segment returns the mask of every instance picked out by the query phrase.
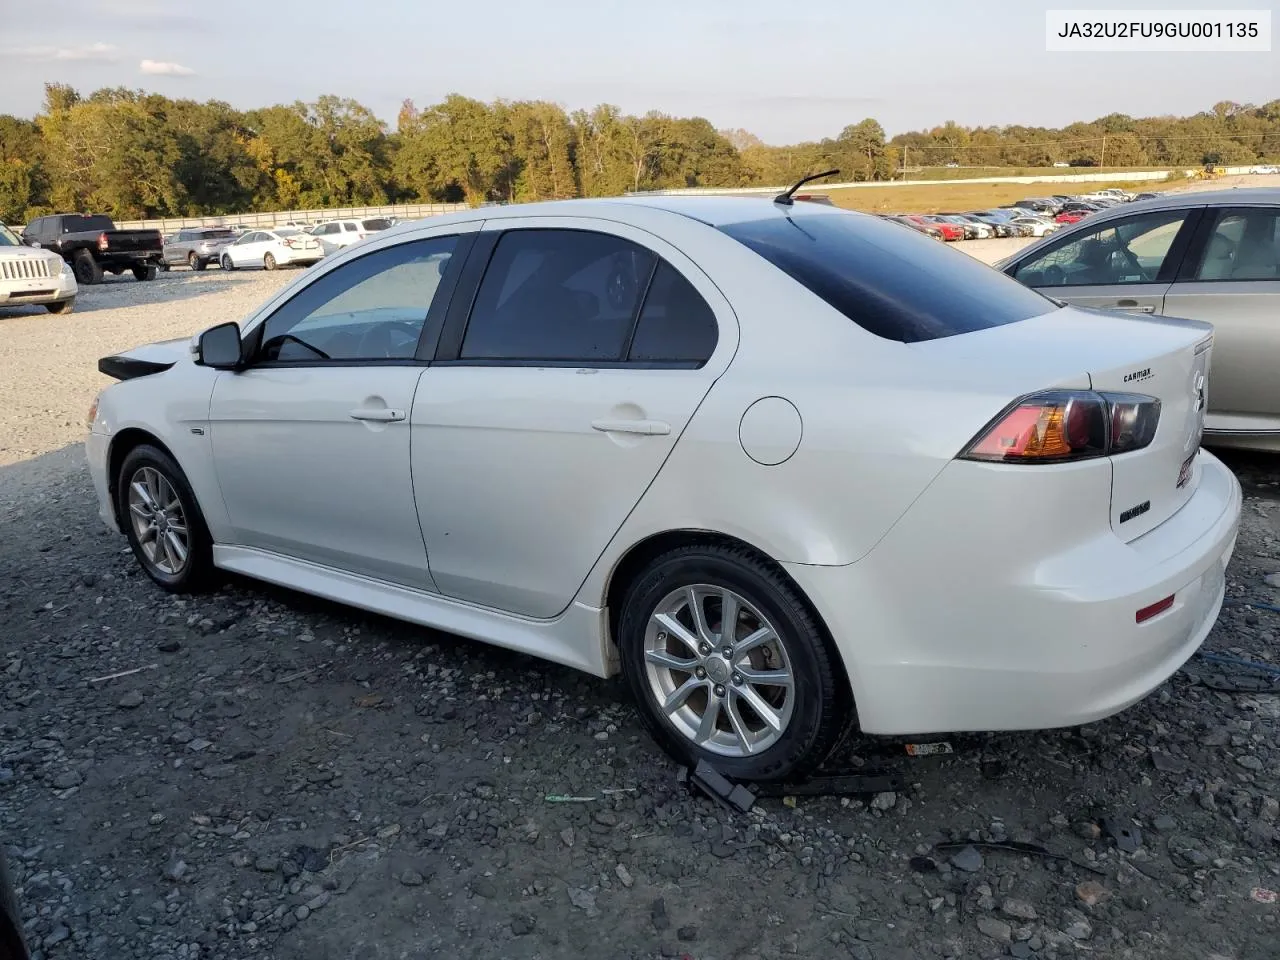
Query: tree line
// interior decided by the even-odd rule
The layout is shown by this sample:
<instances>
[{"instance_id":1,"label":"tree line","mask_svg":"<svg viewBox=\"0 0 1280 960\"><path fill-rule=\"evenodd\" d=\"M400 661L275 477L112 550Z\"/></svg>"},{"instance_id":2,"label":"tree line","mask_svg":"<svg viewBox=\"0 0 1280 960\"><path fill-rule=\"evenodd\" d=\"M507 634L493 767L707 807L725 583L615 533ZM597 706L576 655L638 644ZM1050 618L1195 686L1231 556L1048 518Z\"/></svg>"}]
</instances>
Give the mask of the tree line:
<instances>
[{"instance_id":1,"label":"tree line","mask_svg":"<svg viewBox=\"0 0 1280 960\"><path fill-rule=\"evenodd\" d=\"M481 101L456 94L430 106L404 101L393 129L355 100L333 97L243 111L220 101L177 100L139 90L109 87L84 96L66 84L46 84L43 108L33 120L0 114L0 222L21 223L48 212L101 211L122 219L412 202L528 201L696 186L730 187L783 184L822 169L839 168L842 180L886 180L927 165L1030 167L1061 163L1116 166L1256 162L1280 156L1280 99L1258 106L1225 102L1195 116L1136 119L1117 114L1060 128L1018 126L966 127L953 123L888 138L874 118L847 125L837 137L786 146L769 145L745 130L718 131L707 119L674 117L654 111L636 117L607 104L570 112L547 101Z\"/></svg>"}]
</instances>

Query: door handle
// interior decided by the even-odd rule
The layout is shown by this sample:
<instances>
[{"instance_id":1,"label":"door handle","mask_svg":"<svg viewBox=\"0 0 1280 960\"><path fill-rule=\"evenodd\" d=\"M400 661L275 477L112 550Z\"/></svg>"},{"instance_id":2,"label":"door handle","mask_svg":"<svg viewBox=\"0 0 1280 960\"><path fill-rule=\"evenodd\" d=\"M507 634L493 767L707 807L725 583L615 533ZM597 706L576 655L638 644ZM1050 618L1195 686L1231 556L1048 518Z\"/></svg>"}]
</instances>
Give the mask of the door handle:
<instances>
[{"instance_id":1,"label":"door handle","mask_svg":"<svg viewBox=\"0 0 1280 960\"><path fill-rule=\"evenodd\" d=\"M593 421L591 425L593 429L603 432L612 433L627 433L651 436L662 435L668 435L672 429L668 423L654 420L620 420L598 419Z\"/></svg>"},{"instance_id":2,"label":"door handle","mask_svg":"<svg viewBox=\"0 0 1280 960\"><path fill-rule=\"evenodd\" d=\"M350 411L349 415L352 419L366 421L388 422L403 421L406 417L406 411L401 409L377 408L360 408Z\"/></svg>"},{"instance_id":3,"label":"door handle","mask_svg":"<svg viewBox=\"0 0 1280 960\"><path fill-rule=\"evenodd\" d=\"M1156 307L1149 304L1140 306L1136 300L1128 299L1117 301L1116 305L1118 308L1146 314L1154 314Z\"/></svg>"}]
</instances>

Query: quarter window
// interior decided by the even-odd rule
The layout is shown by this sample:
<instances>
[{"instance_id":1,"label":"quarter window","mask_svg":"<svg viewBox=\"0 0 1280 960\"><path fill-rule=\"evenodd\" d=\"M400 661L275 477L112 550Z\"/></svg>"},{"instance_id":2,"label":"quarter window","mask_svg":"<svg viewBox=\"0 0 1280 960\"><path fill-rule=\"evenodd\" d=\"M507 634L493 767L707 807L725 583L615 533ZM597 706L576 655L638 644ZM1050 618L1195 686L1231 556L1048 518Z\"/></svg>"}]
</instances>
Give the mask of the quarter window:
<instances>
[{"instance_id":1,"label":"quarter window","mask_svg":"<svg viewBox=\"0 0 1280 960\"><path fill-rule=\"evenodd\" d=\"M423 327L458 238L442 237L410 242L370 253L329 272L299 292L266 320L257 354L260 362L313 363L321 361L413 360Z\"/></svg>"},{"instance_id":2,"label":"quarter window","mask_svg":"<svg viewBox=\"0 0 1280 960\"><path fill-rule=\"evenodd\" d=\"M1239 281L1280 279L1278 264L1280 257L1280 210L1262 208L1228 209L1220 211L1193 279L1198 280L1235 280Z\"/></svg>"},{"instance_id":3,"label":"quarter window","mask_svg":"<svg viewBox=\"0 0 1280 960\"><path fill-rule=\"evenodd\" d=\"M499 240L476 296L459 355L462 360L530 360L592 362L622 361L642 294L657 261L654 254L620 237L587 231L530 229L509 231Z\"/></svg>"},{"instance_id":4,"label":"quarter window","mask_svg":"<svg viewBox=\"0 0 1280 960\"><path fill-rule=\"evenodd\" d=\"M1156 282L1187 215L1185 210L1156 212L1112 222L1059 245L1041 255L1026 260L1014 270L1015 279L1033 288L1102 285L1124 285Z\"/></svg>"},{"instance_id":5,"label":"quarter window","mask_svg":"<svg viewBox=\"0 0 1280 960\"><path fill-rule=\"evenodd\" d=\"M659 263L644 302L628 356L629 360L640 362L658 362L705 363L713 353L717 340L717 325L712 309L687 279L664 261Z\"/></svg>"}]
</instances>

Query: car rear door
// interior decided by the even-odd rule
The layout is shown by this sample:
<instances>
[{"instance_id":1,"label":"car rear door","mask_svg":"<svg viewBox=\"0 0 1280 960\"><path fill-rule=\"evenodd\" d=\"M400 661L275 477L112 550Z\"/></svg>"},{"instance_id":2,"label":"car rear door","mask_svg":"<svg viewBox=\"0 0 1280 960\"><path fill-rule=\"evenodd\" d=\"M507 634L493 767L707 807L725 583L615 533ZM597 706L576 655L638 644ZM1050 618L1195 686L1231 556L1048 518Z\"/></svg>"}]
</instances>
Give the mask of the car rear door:
<instances>
[{"instance_id":1,"label":"car rear door","mask_svg":"<svg viewBox=\"0 0 1280 960\"><path fill-rule=\"evenodd\" d=\"M654 479L706 393L727 365L737 344L737 323L726 299L690 259L652 234L613 222L559 217L487 221L468 264L435 361L424 377L412 411L414 489L434 582L445 595L514 614L548 619L565 610L606 546Z\"/></svg>"},{"instance_id":2,"label":"car rear door","mask_svg":"<svg viewBox=\"0 0 1280 960\"><path fill-rule=\"evenodd\" d=\"M1098 221L1091 218L1055 237L1053 241L1011 261L1004 270L1016 279L1046 294L1079 306L1119 309L1144 314L1164 314L1164 298L1172 282L1199 215L1199 207L1149 211Z\"/></svg>"},{"instance_id":3,"label":"car rear door","mask_svg":"<svg viewBox=\"0 0 1280 960\"><path fill-rule=\"evenodd\" d=\"M1280 205L1229 206L1206 213L1181 269L1166 296L1164 313L1211 322L1216 329L1209 388L1210 429L1227 431L1263 427L1259 419L1270 420L1273 429L1280 420L1280 379L1275 358L1280 358Z\"/></svg>"}]
</instances>

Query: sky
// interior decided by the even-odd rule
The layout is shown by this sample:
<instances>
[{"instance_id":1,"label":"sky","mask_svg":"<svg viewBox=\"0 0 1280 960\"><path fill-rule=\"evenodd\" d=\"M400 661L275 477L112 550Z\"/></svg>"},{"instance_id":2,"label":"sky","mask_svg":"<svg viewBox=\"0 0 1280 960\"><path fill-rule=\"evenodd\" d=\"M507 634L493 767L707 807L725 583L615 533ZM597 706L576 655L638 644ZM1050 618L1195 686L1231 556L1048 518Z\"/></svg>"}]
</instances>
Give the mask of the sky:
<instances>
[{"instance_id":1,"label":"sky","mask_svg":"<svg viewBox=\"0 0 1280 960\"><path fill-rule=\"evenodd\" d=\"M465 4L423 0L226 0L203 4L163 0L62 0L57 5L0 0L0 112L31 117L40 109L44 82L66 82L85 93L106 85L141 88L173 97L224 100L241 109L332 95L357 99L392 124L402 101L410 97L421 107L454 92L481 99L546 99L574 109L608 101L633 114L655 109L679 116L706 116L718 129L746 128L772 144L836 136L845 125L872 116L891 134L953 121L967 125L1029 124L1055 126L1117 112L1138 116L1195 113L1223 100L1263 103L1280 92L1280 53L1046 53L1044 10L1072 6L1060 0L919 0L899 4L853 0L539 0L490 0ZM1161 6L1128 0L1125 9Z\"/></svg>"}]
</instances>

